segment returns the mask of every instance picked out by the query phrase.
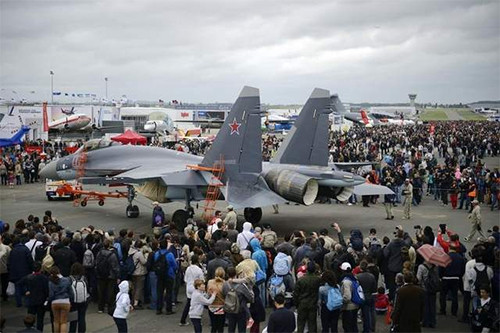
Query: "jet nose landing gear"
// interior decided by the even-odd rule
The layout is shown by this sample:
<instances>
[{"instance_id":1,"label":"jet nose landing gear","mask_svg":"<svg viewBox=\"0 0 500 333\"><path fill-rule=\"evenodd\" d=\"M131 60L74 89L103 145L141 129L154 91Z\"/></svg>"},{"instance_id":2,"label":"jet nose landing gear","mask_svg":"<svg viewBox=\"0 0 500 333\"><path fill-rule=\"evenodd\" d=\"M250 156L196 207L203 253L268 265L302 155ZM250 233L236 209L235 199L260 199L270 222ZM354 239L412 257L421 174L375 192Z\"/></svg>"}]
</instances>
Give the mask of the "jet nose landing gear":
<instances>
[{"instance_id":1,"label":"jet nose landing gear","mask_svg":"<svg viewBox=\"0 0 500 333\"><path fill-rule=\"evenodd\" d=\"M130 185L126 188L128 189L127 198L129 203L126 209L126 216L129 218L137 218L139 215L139 206L135 205L132 204L135 197L135 192L134 187Z\"/></svg>"}]
</instances>

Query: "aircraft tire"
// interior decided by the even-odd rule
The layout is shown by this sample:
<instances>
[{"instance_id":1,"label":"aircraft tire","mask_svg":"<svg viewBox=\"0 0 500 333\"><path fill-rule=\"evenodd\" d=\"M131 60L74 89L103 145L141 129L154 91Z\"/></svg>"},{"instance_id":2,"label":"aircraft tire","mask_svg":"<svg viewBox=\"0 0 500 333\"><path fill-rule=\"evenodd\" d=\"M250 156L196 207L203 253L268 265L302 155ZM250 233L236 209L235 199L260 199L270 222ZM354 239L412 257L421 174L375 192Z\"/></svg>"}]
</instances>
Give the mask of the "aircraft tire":
<instances>
[{"instance_id":1,"label":"aircraft tire","mask_svg":"<svg viewBox=\"0 0 500 333\"><path fill-rule=\"evenodd\" d=\"M187 225L187 220L189 217L189 212L185 210L179 209L180 210L176 210L172 216L172 220L175 224L177 228L177 230L181 231L185 230L184 229Z\"/></svg>"},{"instance_id":2,"label":"aircraft tire","mask_svg":"<svg viewBox=\"0 0 500 333\"><path fill-rule=\"evenodd\" d=\"M257 224L261 220L262 216L262 210L260 207L254 208L248 207L244 209L244 214L245 220L253 224Z\"/></svg>"},{"instance_id":3,"label":"aircraft tire","mask_svg":"<svg viewBox=\"0 0 500 333\"><path fill-rule=\"evenodd\" d=\"M98 201L98 205L101 206L103 206L105 202L104 203L104 199L103 201L102 199Z\"/></svg>"},{"instance_id":4,"label":"aircraft tire","mask_svg":"<svg viewBox=\"0 0 500 333\"><path fill-rule=\"evenodd\" d=\"M137 205L128 205L126 209L126 214L128 218L137 218L139 215L139 209Z\"/></svg>"},{"instance_id":5,"label":"aircraft tire","mask_svg":"<svg viewBox=\"0 0 500 333\"><path fill-rule=\"evenodd\" d=\"M88 201L82 200L80 204L82 207L83 207L87 206L87 202Z\"/></svg>"}]
</instances>

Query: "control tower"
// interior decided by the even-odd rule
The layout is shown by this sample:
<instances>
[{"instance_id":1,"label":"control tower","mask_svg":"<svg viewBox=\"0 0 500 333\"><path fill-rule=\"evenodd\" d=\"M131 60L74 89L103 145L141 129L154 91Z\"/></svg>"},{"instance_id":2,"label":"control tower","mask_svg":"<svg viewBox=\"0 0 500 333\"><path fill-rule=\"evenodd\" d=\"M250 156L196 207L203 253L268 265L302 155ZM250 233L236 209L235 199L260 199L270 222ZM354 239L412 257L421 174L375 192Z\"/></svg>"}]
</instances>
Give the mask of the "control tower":
<instances>
[{"instance_id":1,"label":"control tower","mask_svg":"<svg viewBox=\"0 0 500 333\"><path fill-rule=\"evenodd\" d=\"M415 100L417 96L417 94L408 94L410 101L410 107L415 107Z\"/></svg>"}]
</instances>

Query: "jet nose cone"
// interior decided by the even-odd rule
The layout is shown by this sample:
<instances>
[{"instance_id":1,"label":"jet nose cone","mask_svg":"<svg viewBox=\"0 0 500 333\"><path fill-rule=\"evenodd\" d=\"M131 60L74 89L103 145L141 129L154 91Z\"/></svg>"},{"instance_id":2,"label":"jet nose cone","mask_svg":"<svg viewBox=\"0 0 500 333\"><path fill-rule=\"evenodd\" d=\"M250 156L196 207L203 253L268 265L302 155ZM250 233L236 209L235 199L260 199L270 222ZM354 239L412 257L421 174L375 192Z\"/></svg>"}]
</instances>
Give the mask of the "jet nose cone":
<instances>
[{"instance_id":1,"label":"jet nose cone","mask_svg":"<svg viewBox=\"0 0 500 333\"><path fill-rule=\"evenodd\" d=\"M356 182L356 185L361 184L366 182L366 180L362 177L358 175L354 175L353 178L355 184Z\"/></svg>"},{"instance_id":2,"label":"jet nose cone","mask_svg":"<svg viewBox=\"0 0 500 333\"><path fill-rule=\"evenodd\" d=\"M58 179L57 170L56 171L57 162L55 161L53 161L49 163L39 172L39 176L43 178L49 179L56 180Z\"/></svg>"}]
</instances>

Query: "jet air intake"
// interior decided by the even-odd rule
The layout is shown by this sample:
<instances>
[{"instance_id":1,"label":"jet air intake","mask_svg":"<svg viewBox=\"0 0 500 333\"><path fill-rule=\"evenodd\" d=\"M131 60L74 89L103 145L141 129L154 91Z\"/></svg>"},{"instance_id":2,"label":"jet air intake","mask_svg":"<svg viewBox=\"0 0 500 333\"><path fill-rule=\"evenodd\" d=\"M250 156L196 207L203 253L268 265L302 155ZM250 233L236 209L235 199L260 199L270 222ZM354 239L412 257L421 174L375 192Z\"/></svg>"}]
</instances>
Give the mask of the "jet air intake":
<instances>
[{"instance_id":1,"label":"jet air intake","mask_svg":"<svg viewBox=\"0 0 500 333\"><path fill-rule=\"evenodd\" d=\"M282 170L272 169L264 177L270 189L277 193L284 198L288 200L309 206L309 205L313 204L317 196L319 186L315 179L293 171L287 170Z\"/></svg>"}]
</instances>

